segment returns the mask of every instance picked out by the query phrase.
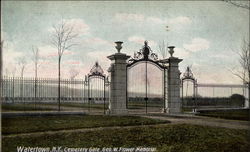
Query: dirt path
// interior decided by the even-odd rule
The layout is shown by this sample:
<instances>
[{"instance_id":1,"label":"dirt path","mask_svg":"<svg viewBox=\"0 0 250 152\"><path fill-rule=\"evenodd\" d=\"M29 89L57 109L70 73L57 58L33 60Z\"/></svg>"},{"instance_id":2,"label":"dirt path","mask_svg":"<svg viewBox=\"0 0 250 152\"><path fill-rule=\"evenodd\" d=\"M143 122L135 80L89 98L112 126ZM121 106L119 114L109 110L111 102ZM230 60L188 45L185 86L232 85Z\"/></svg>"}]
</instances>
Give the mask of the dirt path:
<instances>
[{"instance_id":1,"label":"dirt path","mask_svg":"<svg viewBox=\"0 0 250 152\"><path fill-rule=\"evenodd\" d=\"M230 120L216 118L199 116L187 117L181 117L163 116L142 116L148 118L163 120L166 120L171 121L172 124L190 124L207 126L218 127L236 129L246 129L250 130L250 122L248 121Z\"/></svg>"},{"instance_id":2,"label":"dirt path","mask_svg":"<svg viewBox=\"0 0 250 152\"><path fill-rule=\"evenodd\" d=\"M159 124L149 125L129 126L125 126L105 127L90 128L74 129L65 130L51 131L39 132L27 133L23 133L7 135L3 135L2 137L4 138L22 136L37 136L49 134L67 133L76 132L85 132L99 130L117 129L126 128L138 128L142 127L165 126L175 124L190 124L206 126L218 127L236 129L246 129L250 130L250 122L248 121L229 120L223 119L212 118L200 116L186 117L176 117L163 115L159 116L147 115L141 116L143 117L162 120L167 120L171 122L172 123Z\"/></svg>"}]
</instances>

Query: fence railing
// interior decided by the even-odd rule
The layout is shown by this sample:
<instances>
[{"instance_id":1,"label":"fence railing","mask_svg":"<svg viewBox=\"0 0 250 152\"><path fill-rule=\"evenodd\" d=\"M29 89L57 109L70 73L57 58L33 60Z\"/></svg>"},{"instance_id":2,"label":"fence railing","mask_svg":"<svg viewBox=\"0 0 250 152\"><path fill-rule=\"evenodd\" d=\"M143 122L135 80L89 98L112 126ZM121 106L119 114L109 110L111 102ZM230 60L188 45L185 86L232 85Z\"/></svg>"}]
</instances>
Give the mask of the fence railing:
<instances>
[{"instance_id":1,"label":"fence railing","mask_svg":"<svg viewBox=\"0 0 250 152\"><path fill-rule=\"evenodd\" d=\"M189 85L187 81L182 87L184 88L180 89L184 92L182 94L181 92L182 98L182 105L185 107L211 107L248 107L248 101L249 97L246 85L234 84L197 84L193 85L193 83L190 84Z\"/></svg>"},{"instance_id":2,"label":"fence railing","mask_svg":"<svg viewBox=\"0 0 250 152\"><path fill-rule=\"evenodd\" d=\"M34 110L40 109L46 105L46 104L53 108L51 109L57 110L56 106L59 98L58 95L58 79L54 78L32 78L12 77L8 77L4 76L1 80L1 86L0 91L2 100L1 100L4 105L3 108L6 108L7 110L16 109L12 105L18 106L17 109L21 110L25 109ZM88 83L83 79L61 79L60 84L60 97L62 106L66 107L67 106L72 108L70 109L85 108L88 110L94 106L100 109L105 108L102 104L108 105L107 103L109 99L109 86L105 85L106 88L97 88L89 90ZM65 108L68 110L70 108ZM9 107L12 106L12 108Z\"/></svg>"},{"instance_id":3,"label":"fence railing","mask_svg":"<svg viewBox=\"0 0 250 152\"><path fill-rule=\"evenodd\" d=\"M14 100L34 100L35 98L38 100L54 100L58 99L58 81L57 79L45 78L38 78L36 79L32 78L10 77L3 77L2 81L1 92L1 97L6 100L3 101ZM63 100L84 100L88 98L88 92L87 94L88 89L87 84L83 79L61 79L61 87L60 94L61 92L60 98ZM94 89L96 90L91 90L92 95L91 93L93 99L97 100L101 100L103 96L103 90L98 90L98 88ZM108 97L108 89L105 90L106 97Z\"/></svg>"}]
</instances>

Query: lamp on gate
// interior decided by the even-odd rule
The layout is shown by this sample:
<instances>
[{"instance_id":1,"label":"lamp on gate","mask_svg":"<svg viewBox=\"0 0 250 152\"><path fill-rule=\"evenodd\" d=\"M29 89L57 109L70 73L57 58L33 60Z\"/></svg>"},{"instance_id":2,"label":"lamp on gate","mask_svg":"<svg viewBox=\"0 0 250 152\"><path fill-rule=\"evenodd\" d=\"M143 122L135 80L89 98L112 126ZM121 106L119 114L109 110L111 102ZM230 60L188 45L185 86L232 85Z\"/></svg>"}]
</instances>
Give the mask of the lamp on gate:
<instances>
[{"instance_id":1,"label":"lamp on gate","mask_svg":"<svg viewBox=\"0 0 250 152\"><path fill-rule=\"evenodd\" d=\"M115 47L117 50L119 54L121 52L119 51L123 48L122 47L123 42L121 41L116 41L115 44L116 42L116 47Z\"/></svg>"}]
</instances>

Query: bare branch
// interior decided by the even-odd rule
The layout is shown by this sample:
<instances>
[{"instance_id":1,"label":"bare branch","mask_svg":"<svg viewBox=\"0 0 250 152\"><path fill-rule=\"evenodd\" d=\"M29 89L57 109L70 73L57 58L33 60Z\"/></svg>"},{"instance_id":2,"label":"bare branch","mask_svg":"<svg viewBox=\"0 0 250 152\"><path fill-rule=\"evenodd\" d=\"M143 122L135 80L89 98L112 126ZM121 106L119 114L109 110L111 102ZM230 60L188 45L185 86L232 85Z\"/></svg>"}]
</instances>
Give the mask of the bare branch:
<instances>
[{"instance_id":1,"label":"bare branch","mask_svg":"<svg viewBox=\"0 0 250 152\"><path fill-rule=\"evenodd\" d=\"M20 76L23 77L25 68L27 64L26 59L25 57L22 57L18 59L18 64L20 67Z\"/></svg>"},{"instance_id":2,"label":"bare branch","mask_svg":"<svg viewBox=\"0 0 250 152\"><path fill-rule=\"evenodd\" d=\"M65 50L67 50L74 46L78 45L76 44L72 44L68 45L66 48L65 46Z\"/></svg>"},{"instance_id":3,"label":"bare branch","mask_svg":"<svg viewBox=\"0 0 250 152\"><path fill-rule=\"evenodd\" d=\"M241 79L243 81L244 81L244 77L242 72L241 71L229 69L230 72L234 75Z\"/></svg>"},{"instance_id":4,"label":"bare branch","mask_svg":"<svg viewBox=\"0 0 250 152\"><path fill-rule=\"evenodd\" d=\"M71 81L72 80L81 72L78 70L74 69L70 69L69 72Z\"/></svg>"},{"instance_id":5,"label":"bare branch","mask_svg":"<svg viewBox=\"0 0 250 152\"><path fill-rule=\"evenodd\" d=\"M161 44L157 45L159 46L159 51L158 51L161 55L164 60L167 56L167 54L168 46L165 44L164 39Z\"/></svg>"},{"instance_id":6,"label":"bare branch","mask_svg":"<svg viewBox=\"0 0 250 152\"><path fill-rule=\"evenodd\" d=\"M35 74L35 78L37 78L38 72L38 68L40 67L41 63L39 62L41 58L39 52L41 51L36 47L35 49L32 45L32 60L34 64Z\"/></svg>"},{"instance_id":7,"label":"bare branch","mask_svg":"<svg viewBox=\"0 0 250 152\"><path fill-rule=\"evenodd\" d=\"M65 51L65 50L70 49L72 46L77 45L72 41L79 35L76 33L74 33L74 27L66 24L67 23L63 20L62 20L60 25L56 26L53 26L54 32L53 30L51 44L56 47L58 52L58 55L61 59L61 57Z\"/></svg>"},{"instance_id":8,"label":"bare branch","mask_svg":"<svg viewBox=\"0 0 250 152\"><path fill-rule=\"evenodd\" d=\"M14 67L11 71L12 77L15 77L16 70L16 66L14 66Z\"/></svg>"},{"instance_id":9,"label":"bare branch","mask_svg":"<svg viewBox=\"0 0 250 152\"><path fill-rule=\"evenodd\" d=\"M240 68L239 68L236 70L231 70L232 74L236 76L242 80L244 84L249 84L250 80L250 43L245 40L247 39L243 39L243 43L241 47L240 46L240 50L237 53L239 57L238 63L239 61Z\"/></svg>"}]
</instances>

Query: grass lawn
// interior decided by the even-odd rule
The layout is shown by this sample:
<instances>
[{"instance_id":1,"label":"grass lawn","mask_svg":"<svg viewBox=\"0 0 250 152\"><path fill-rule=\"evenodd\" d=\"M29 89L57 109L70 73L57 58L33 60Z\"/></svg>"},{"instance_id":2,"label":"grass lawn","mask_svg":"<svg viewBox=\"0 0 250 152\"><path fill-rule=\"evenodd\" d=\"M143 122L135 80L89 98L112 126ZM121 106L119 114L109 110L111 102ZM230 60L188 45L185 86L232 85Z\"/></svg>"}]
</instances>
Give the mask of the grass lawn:
<instances>
[{"instance_id":1,"label":"grass lawn","mask_svg":"<svg viewBox=\"0 0 250 152\"><path fill-rule=\"evenodd\" d=\"M136 101L138 102L134 101L128 101L128 109L144 109L146 106L146 102L144 101ZM163 102L158 102L160 101L156 102L152 101L148 101L147 106L148 108L155 107L159 108L163 108L164 106Z\"/></svg>"},{"instance_id":2,"label":"grass lawn","mask_svg":"<svg viewBox=\"0 0 250 152\"><path fill-rule=\"evenodd\" d=\"M39 102L35 104L34 103L30 103L26 102L28 103L14 103L2 104L2 110L3 112L12 111L56 111L58 110L57 105L58 107L58 102L46 103ZM83 103L65 102L61 102L62 111L64 107L65 108L69 109L72 108L77 108L80 110L88 110L88 108L95 110L98 110L103 111L104 107L104 105L102 102L101 104L93 103L87 104L89 103ZM146 106L145 102L129 102L128 105L128 109L144 109ZM161 103L148 102L147 106L148 106L149 110L151 108L163 108L163 104ZM105 108L106 109L108 109L108 101L106 101Z\"/></svg>"},{"instance_id":3,"label":"grass lawn","mask_svg":"<svg viewBox=\"0 0 250 152\"><path fill-rule=\"evenodd\" d=\"M220 128L181 124L171 125L167 126L161 126L136 128L96 130L94 131L68 133L48 134L43 134L35 136L4 137L2 141L3 152L10 152L16 151L16 146L47 147L59 146L68 147L107 147L136 147L140 146L147 147L156 147L158 152L246 152L250 150L249 137L249 131L245 130L239 130Z\"/></svg>"},{"instance_id":4,"label":"grass lawn","mask_svg":"<svg viewBox=\"0 0 250 152\"><path fill-rule=\"evenodd\" d=\"M24 116L8 118L2 118L2 133L3 135L19 133L24 133L42 131L56 130L69 129L73 129L86 128L97 127L118 126L141 125L151 124L164 123L168 123L168 121L156 120L152 119L133 116L108 116L82 115L84 116L76 115L72 115L68 116L51 116L37 117L24 117Z\"/></svg>"},{"instance_id":5,"label":"grass lawn","mask_svg":"<svg viewBox=\"0 0 250 152\"><path fill-rule=\"evenodd\" d=\"M10 111L53 111L57 110L57 108L43 104L42 105L41 107L39 104L36 104L36 107L35 104L27 104L19 103L17 104L2 104L2 110L3 112ZM52 105L55 106L55 104Z\"/></svg>"},{"instance_id":6,"label":"grass lawn","mask_svg":"<svg viewBox=\"0 0 250 152\"><path fill-rule=\"evenodd\" d=\"M202 111L196 115L205 116L214 117L227 119L240 120L248 120L249 122L250 118L250 113L249 109L239 109L235 110L222 110L210 111L206 110L208 111Z\"/></svg>"},{"instance_id":7,"label":"grass lawn","mask_svg":"<svg viewBox=\"0 0 250 152\"><path fill-rule=\"evenodd\" d=\"M193 110L193 108L191 107L182 107L181 111L182 109L182 112L192 112Z\"/></svg>"},{"instance_id":8,"label":"grass lawn","mask_svg":"<svg viewBox=\"0 0 250 152\"><path fill-rule=\"evenodd\" d=\"M69 107L75 107L82 108L86 108L90 107L92 109L103 109L104 108L104 104L103 103L99 104L93 103L87 104L89 103L62 103L62 106ZM109 108L108 107L108 104L106 100L105 109Z\"/></svg>"},{"instance_id":9,"label":"grass lawn","mask_svg":"<svg viewBox=\"0 0 250 152\"><path fill-rule=\"evenodd\" d=\"M57 105L58 107L58 104L54 102L55 103L38 103L36 104L32 103L28 103L22 104L24 103L6 104L2 104L2 110L3 112L10 111L56 111L58 110ZM62 108L79 108L79 110L84 109L88 109L90 106L90 110L91 109L103 110L104 108L104 104L94 104L92 103L88 105L88 103L74 103L62 102L61 105ZM109 108L108 107L108 104L106 102L105 109Z\"/></svg>"}]
</instances>

